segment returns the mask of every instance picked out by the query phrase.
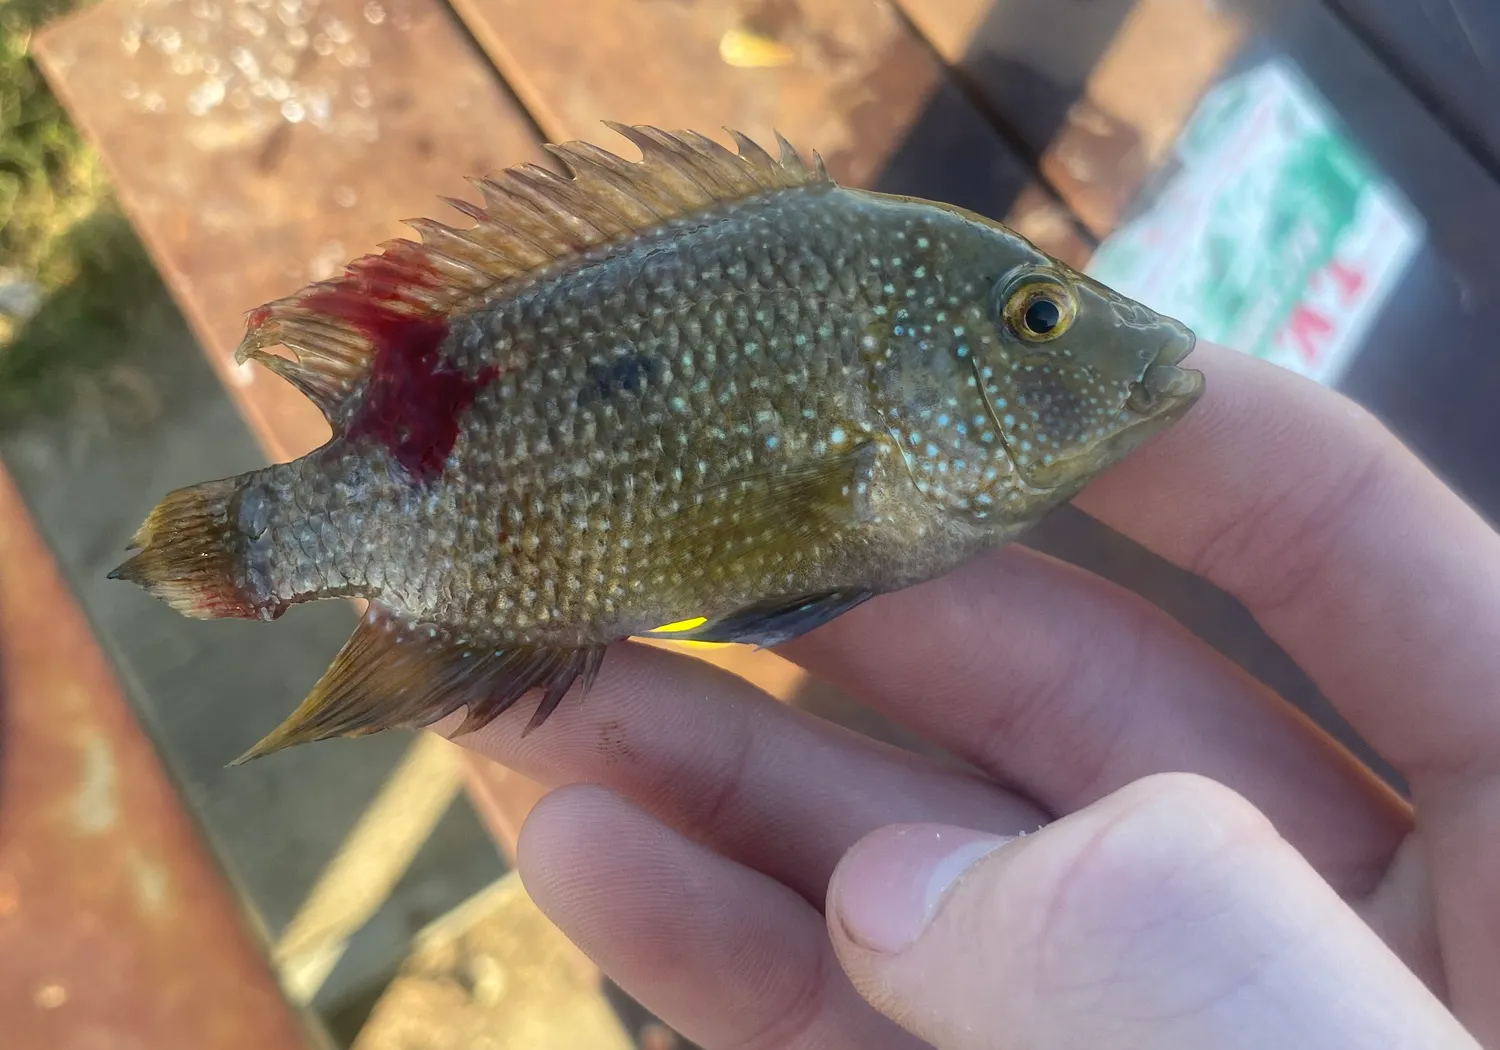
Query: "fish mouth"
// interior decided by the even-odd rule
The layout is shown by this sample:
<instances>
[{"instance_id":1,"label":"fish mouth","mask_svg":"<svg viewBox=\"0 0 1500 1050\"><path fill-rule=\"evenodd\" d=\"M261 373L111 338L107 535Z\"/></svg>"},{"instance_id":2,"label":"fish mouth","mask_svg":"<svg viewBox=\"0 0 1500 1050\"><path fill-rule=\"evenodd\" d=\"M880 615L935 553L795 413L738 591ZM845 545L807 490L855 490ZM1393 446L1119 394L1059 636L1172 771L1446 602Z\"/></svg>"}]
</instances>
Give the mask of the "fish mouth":
<instances>
[{"instance_id":1,"label":"fish mouth","mask_svg":"<svg viewBox=\"0 0 1500 1050\"><path fill-rule=\"evenodd\" d=\"M1180 367L1181 362L1189 356L1196 346L1196 335L1184 326L1176 325L1171 338L1162 346L1144 369L1140 378L1131 384L1125 407L1140 418L1141 423L1155 421L1164 415L1174 419L1173 409L1189 407L1203 391L1205 381L1202 372Z\"/></svg>"}]
</instances>

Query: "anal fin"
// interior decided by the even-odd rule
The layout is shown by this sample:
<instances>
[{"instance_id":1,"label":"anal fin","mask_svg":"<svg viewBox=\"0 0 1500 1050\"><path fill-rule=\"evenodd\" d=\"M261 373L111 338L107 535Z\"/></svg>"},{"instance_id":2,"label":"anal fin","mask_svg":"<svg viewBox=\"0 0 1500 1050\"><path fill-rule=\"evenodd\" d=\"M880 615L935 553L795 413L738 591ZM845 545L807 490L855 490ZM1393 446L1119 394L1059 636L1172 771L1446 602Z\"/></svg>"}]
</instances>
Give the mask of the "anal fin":
<instances>
[{"instance_id":1,"label":"anal fin","mask_svg":"<svg viewBox=\"0 0 1500 1050\"><path fill-rule=\"evenodd\" d=\"M584 693L590 688L604 656L604 648L495 647L475 638L458 638L436 627L411 624L373 603L350 638L302 704L279 727L231 764L236 765L295 745L334 738L368 735L388 728L425 726L467 707L467 715L456 736L477 730L508 710L533 688L543 690L542 702L522 734L531 732L549 717L575 682L582 678Z\"/></svg>"},{"instance_id":2,"label":"anal fin","mask_svg":"<svg viewBox=\"0 0 1500 1050\"><path fill-rule=\"evenodd\" d=\"M750 644L760 648L771 648L808 633L856 607L875 595L871 591L836 591L790 599L782 598L755 604L715 620L709 620L688 630L647 632L643 637L706 642Z\"/></svg>"}]
</instances>

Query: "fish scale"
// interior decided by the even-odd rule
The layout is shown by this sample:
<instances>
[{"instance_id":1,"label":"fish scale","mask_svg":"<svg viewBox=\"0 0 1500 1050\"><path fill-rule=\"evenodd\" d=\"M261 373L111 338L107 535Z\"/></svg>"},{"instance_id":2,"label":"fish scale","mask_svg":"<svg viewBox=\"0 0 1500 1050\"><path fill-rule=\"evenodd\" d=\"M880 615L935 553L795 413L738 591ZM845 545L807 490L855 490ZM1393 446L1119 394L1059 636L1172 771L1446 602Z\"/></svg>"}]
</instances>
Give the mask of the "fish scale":
<instances>
[{"instance_id":1,"label":"fish scale","mask_svg":"<svg viewBox=\"0 0 1500 1050\"><path fill-rule=\"evenodd\" d=\"M578 142L554 148L570 177L525 165L479 183L486 205L452 202L477 223L466 231L418 220L422 242L395 241L327 281L253 312L241 352L299 386L330 419L331 441L298 461L169 493L133 539L140 552L117 571L191 616L275 619L293 604L342 595L369 598L369 613L300 708L246 757L302 742L429 722L465 708L465 730L491 721L535 688L543 694L527 730L546 720L578 678L586 689L611 642L644 635L772 645L803 634L873 597L929 579L1015 537L1197 401L1203 378L1177 366L1194 342L1190 331L1066 267L1000 224L949 205L840 187L782 140L779 160L737 134L737 153L696 134L611 125L642 149L635 163Z\"/></svg>"}]
</instances>

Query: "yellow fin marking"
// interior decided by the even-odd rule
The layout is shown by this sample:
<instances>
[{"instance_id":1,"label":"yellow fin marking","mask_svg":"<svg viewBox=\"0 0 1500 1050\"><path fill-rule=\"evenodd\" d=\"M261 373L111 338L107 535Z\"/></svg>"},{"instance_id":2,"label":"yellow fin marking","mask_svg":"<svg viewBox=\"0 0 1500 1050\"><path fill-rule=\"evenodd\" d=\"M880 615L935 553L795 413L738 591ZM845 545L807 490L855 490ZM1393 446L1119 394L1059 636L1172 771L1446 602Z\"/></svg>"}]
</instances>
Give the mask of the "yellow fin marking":
<instances>
[{"instance_id":1,"label":"yellow fin marking","mask_svg":"<svg viewBox=\"0 0 1500 1050\"><path fill-rule=\"evenodd\" d=\"M707 618L700 616L674 622L654 629L651 633L672 633L688 631L697 628L707 622Z\"/></svg>"}]
</instances>

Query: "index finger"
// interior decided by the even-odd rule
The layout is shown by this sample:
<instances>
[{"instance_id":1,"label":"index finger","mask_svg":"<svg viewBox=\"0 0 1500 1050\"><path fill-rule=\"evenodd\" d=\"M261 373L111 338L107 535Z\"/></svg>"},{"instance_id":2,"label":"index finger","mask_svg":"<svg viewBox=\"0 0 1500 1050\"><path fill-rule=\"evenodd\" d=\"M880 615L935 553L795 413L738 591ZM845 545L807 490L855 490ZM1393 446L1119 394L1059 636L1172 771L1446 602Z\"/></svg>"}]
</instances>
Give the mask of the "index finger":
<instances>
[{"instance_id":1,"label":"index finger","mask_svg":"<svg viewBox=\"0 0 1500 1050\"><path fill-rule=\"evenodd\" d=\"M1207 374L1205 397L1179 424L1096 481L1076 500L1079 507L1185 569L1199 574L1238 598L1372 746L1415 781L1429 773L1456 772L1500 751L1500 706L1493 702L1500 673L1500 537L1370 414L1344 396L1248 355L1201 343L1187 362Z\"/></svg>"}]
</instances>

